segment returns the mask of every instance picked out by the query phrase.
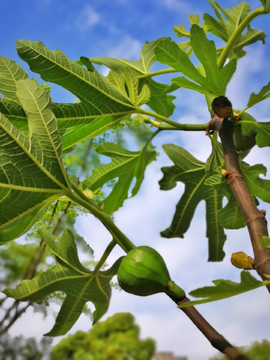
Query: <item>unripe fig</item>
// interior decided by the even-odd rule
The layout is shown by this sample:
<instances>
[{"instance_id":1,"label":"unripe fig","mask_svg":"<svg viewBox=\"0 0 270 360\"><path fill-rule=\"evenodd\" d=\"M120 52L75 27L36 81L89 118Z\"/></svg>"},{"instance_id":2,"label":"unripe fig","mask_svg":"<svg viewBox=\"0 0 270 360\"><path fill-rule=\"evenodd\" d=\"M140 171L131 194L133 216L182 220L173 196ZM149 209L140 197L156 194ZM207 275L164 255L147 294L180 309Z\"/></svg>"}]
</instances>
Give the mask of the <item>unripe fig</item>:
<instances>
[{"instance_id":1,"label":"unripe fig","mask_svg":"<svg viewBox=\"0 0 270 360\"><path fill-rule=\"evenodd\" d=\"M252 116L245 112L241 114L241 115L234 127L234 133L233 135L235 147L237 151L245 152L250 151L252 147L256 144L256 140L255 140L257 132L255 127L251 125L243 123L241 125L241 121L245 121L245 120L253 122L257 122L256 121Z\"/></svg>"},{"instance_id":2,"label":"unripe fig","mask_svg":"<svg viewBox=\"0 0 270 360\"><path fill-rule=\"evenodd\" d=\"M164 260L158 252L152 248L147 246L140 246L128 252L128 253L122 261L118 271L118 282L121 288L127 292L135 295L144 296L152 295L157 293L164 292L174 299L177 298L179 301L185 297L184 291L171 281L169 273Z\"/></svg>"}]
</instances>

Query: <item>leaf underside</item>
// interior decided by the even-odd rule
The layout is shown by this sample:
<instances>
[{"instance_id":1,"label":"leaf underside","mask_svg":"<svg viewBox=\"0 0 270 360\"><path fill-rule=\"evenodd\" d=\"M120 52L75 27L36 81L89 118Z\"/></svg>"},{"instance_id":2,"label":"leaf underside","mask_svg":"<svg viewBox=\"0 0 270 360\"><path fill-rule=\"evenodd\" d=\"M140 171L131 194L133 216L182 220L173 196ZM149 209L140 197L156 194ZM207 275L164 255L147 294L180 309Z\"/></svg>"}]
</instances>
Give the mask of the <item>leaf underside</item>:
<instances>
[{"instance_id":1,"label":"leaf underside","mask_svg":"<svg viewBox=\"0 0 270 360\"><path fill-rule=\"evenodd\" d=\"M191 40L192 47L196 56L202 64L205 73L204 77L193 64L186 53L174 42L169 39L164 39L155 49L156 59L162 63L170 66L181 73L186 77L181 77L173 78L172 82L178 86L197 91L206 95L216 96L225 95L227 85L236 69L236 62L234 59L231 61L221 69L218 68L216 58L216 49L213 41L208 40L202 28L194 24L191 29Z\"/></svg>"},{"instance_id":2,"label":"leaf underside","mask_svg":"<svg viewBox=\"0 0 270 360\"><path fill-rule=\"evenodd\" d=\"M77 249L72 234L70 230L65 230L60 240L56 243L51 235L44 230L39 230L41 237L51 251L56 256L57 265L51 269L44 272L40 272L31 280L25 280L21 282L20 286L15 289L7 289L3 292L8 296L20 301L38 301L57 291L65 292L66 297L57 316L55 324L51 330L45 336L54 336L65 335L72 327L78 319L82 312L84 306L89 300L93 303L96 309L93 315L93 323L96 323L108 309L111 293L111 289L110 282L112 278L116 274L122 258L118 259L111 268L105 271L100 271L96 273L90 271L82 266L78 258Z\"/></svg>"},{"instance_id":3,"label":"leaf underside","mask_svg":"<svg viewBox=\"0 0 270 360\"><path fill-rule=\"evenodd\" d=\"M212 0L209 0L210 5L212 6L215 12L217 19L208 14L204 14L204 28L206 32L211 32L216 36L220 38L226 43L227 43L239 25L248 15L251 9L250 5L248 3L242 2L235 6L230 9L226 8L227 9L222 8L218 3ZM265 38L266 36L264 32L255 29L248 26L245 32L239 36L234 45L229 55L230 58L238 59L244 56L246 53L243 49L244 47L259 41L265 42Z\"/></svg>"},{"instance_id":4,"label":"leaf underside","mask_svg":"<svg viewBox=\"0 0 270 360\"><path fill-rule=\"evenodd\" d=\"M197 298L203 298L203 299L187 302L179 306L181 308L192 306L220 300L224 299L244 293L258 288L264 286L270 285L270 280L264 281L260 281L255 278L248 272L243 270L241 273L240 283L233 282L229 280L213 280L214 286L208 286L191 291L190 295Z\"/></svg>"},{"instance_id":5,"label":"leaf underside","mask_svg":"<svg viewBox=\"0 0 270 360\"><path fill-rule=\"evenodd\" d=\"M109 156L112 160L110 163L94 169L91 176L84 180L83 187L94 191L100 188L105 184L117 178L117 181L108 197L104 201L104 209L107 213L111 213L115 211L120 207L121 207L125 199L127 199L130 187L134 178L137 180L131 192L132 196L133 196L137 193L144 178L145 168L156 158L156 152L143 149L142 151L129 151L117 144L111 143L105 143L97 147L96 151L101 155Z\"/></svg>"},{"instance_id":6,"label":"leaf underside","mask_svg":"<svg viewBox=\"0 0 270 360\"><path fill-rule=\"evenodd\" d=\"M212 165L206 164L196 159L183 148L172 144L162 146L166 153L175 164L170 167L166 167L162 168L163 173L163 177L160 181L160 186L161 190L169 190L176 186L177 181L185 183L185 191L177 205L175 213L170 227L161 232L161 236L169 238L178 237L183 238L189 227L195 211L200 201L204 200L206 204L206 234L209 240L209 261L221 261L224 256L223 246L226 239L226 236L223 229L217 220L218 210L222 208L222 201L223 195L217 190L204 184L207 177L206 169L209 171ZM219 156L214 156L218 149L215 149L209 160L212 162L219 162ZM201 233L201 238L205 237ZM216 163L213 167L216 167Z\"/></svg>"},{"instance_id":7,"label":"leaf underside","mask_svg":"<svg viewBox=\"0 0 270 360\"><path fill-rule=\"evenodd\" d=\"M69 192L70 187L62 160L62 146L57 127L57 122L51 109L50 100L48 92L40 88L33 80L25 79L16 82L17 90L16 94L20 101L27 115L29 132L25 135L12 125L4 115L0 113L0 133L2 150L0 156L0 244L20 236L28 230L43 214L47 205L60 196Z\"/></svg>"}]
</instances>

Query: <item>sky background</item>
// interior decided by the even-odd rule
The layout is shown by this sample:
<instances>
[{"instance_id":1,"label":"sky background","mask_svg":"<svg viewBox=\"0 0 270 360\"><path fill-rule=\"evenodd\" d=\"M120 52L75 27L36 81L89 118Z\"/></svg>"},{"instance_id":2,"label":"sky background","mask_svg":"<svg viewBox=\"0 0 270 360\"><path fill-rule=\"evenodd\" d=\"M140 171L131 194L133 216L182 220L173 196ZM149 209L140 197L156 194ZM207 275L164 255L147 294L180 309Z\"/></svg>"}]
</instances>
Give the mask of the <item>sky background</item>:
<instances>
[{"instance_id":1,"label":"sky background","mask_svg":"<svg viewBox=\"0 0 270 360\"><path fill-rule=\"evenodd\" d=\"M214 13L209 3L204 0L181 1L177 0L116 0L112 1L98 0L89 1L81 0L27 0L21 1L1 0L0 45L0 55L13 59L28 71L28 66L18 57L15 47L16 40L23 39L35 41L40 40L51 50L60 49L72 60L76 60L80 57L106 56L136 60L140 59L140 51L145 41L152 41L160 37L170 37L177 41L172 28L183 23L189 29L188 14L199 14L201 18L205 12ZM209 140L201 133L166 132L154 138L154 143L161 156L146 169L145 180L137 196L125 202L123 207L115 214L115 224L137 245L150 245L161 253L169 269L172 279L188 292L198 287L210 285L212 280L223 278L239 282L240 271L230 264L231 253L242 250L252 255L247 230L227 231L227 241L224 248L226 256L222 263L207 263L208 252L207 241L205 234L205 204L200 202L189 230L183 239L165 239L160 237L159 233L170 225L177 204L184 189L184 184L179 184L171 191L160 191L158 182L162 177L161 167L172 165L160 145L172 142L184 147L200 160L205 161L210 153ZM189 360L205 360L217 353L190 321L166 296L159 294L144 298L113 290L109 312L101 319L103 320L117 312L128 311L134 314L136 321L140 326L142 338L151 337L156 339L158 351L173 351L175 355L187 355ZM266 290L262 288L233 298L197 307L209 322L232 343L239 346L249 345L251 341L259 341L270 336L269 324L270 316L269 297ZM227 95L237 109L243 108L247 103L250 93L257 92L270 81L269 63L270 43L266 37L266 44L256 43L248 48L248 55L239 61L237 71L228 87ZM177 98L174 102L177 108L171 119L184 123L205 123L210 119L203 95L180 89L176 92ZM53 316L43 319L41 315L29 309L10 330L11 335L35 336L40 339L42 334L50 330L54 322ZM90 216L78 219L77 230L89 243L94 249L97 260L110 240L110 236L101 224ZM266 166L270 165L268 148L256 149L245 159L252 164L259 162ZM269 121L270 99L248 111L259 121ZM72 102L75 96L54 85L51 95L55 102ZM252 26L269 34L270 15L265 15L253 21ZM90 319L82 315L70 333L80 330L88 331L91 327ZM109 258L110 265L123 253L121 249L116 249ZM236 6L239 1L227 0L218 2L224 7ZM261 6L260 1L248 1L253 9ZM260 208L269 209L268 205L264 204Z\"/></svg>"}]
</instances>

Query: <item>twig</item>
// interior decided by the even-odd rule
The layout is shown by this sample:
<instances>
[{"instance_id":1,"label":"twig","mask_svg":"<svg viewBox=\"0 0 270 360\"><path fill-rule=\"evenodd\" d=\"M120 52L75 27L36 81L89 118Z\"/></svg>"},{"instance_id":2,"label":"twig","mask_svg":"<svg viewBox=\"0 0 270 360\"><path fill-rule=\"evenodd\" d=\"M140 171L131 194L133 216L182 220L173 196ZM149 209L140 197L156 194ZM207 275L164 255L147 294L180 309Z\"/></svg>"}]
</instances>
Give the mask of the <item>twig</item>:
<instances>
[{"instance_id":1,"label":"twig","mask_svg":"<svg viewBox=\"0 0 270 360\"><path fill-rule=\"evenodd\" d=\"M8 324L3 328L0 331L0 336L8 331L8 330L13 324L27 309L31 304L31 302L27 302L29 303L24 307L18 311L19 301L15 301L14 305L13 303L13 308L14 306L16 310L14 316L10 319Z\"/></svg>"},{"instance_id":2,"label":"twig","mask_svg":"<svg viewBox=\"0 0 270 360\"><path fill-rule=\"evenodd\" d=\"M237 348L232 345L219 333L211 326L197 310L194 306L184 308L180 308L189 318L202 333L208 339L212 346L232 360L249 360L249 358L239 352ZM177 305L180 305L186 302L191 301L187 298L177 303Z\"/></svg>"}]
</instances>

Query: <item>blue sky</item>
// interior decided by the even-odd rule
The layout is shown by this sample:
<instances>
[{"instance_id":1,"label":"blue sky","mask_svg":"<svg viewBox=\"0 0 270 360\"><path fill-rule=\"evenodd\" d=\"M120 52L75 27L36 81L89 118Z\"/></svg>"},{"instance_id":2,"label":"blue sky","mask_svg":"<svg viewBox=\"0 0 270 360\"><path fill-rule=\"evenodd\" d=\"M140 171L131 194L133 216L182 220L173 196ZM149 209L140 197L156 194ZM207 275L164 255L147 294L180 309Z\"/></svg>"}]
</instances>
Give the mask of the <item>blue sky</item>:
<instances>
[{"instance_id":1,"label":"blue sky","mask_svg":"<svg viewBox=\"0 0 270 360\"><path fill-rule=\"evenodd\" d=\"M181 1L177 0L116 0L112 1L98 0L91 1L79 0L26 0L22 1L2 0L0 29L2 34L0 42L0 55L11 58L20 63L28 72L28 66L21 61L16 53L15 44L17 39L40 40L51 50L60 49L72 60L76 60L80 57L108 56L136 60L140 59L140 51L145 41L152 41L160 37L171 37L177 41L172 28L183 23L188 29L188 14L198 14L202 17L203 13L210 12L213 16L213 10L206 0ZM188 291L206 285L210 285L212 280L222 278L239 281L240 271L230 265L231 252L242 250L252 254L246 229L238 231L228 231L228 239L225 246L226 256L222 263L207 263L207 240L205 236L204 211L204 203L199 205L191 226L184 239L161 239L158 233L169 226L176 205L184 189L183 183L168 192L160 192L158 182L162 176L160 168L172 164L161 149L161 144L172 142L185 147L196 157L205 162L210 150L209 140L201 133L188 133L168 132L153 140L160 154L157 161L153 162L146 172L145 181L138 195L124 203L123 207L115 215L116 224L137 245L149 245L154 247L163 255L173 279ZM108 314L103 319L119 311L129 311L134 314L138 323L141 327L142 337L150 336L157 340L157 350L172 351L177 355L187 355L190 360L205 360L216 352L185 316L165 297L160 295L144 298L137 297L114 291ZM202 305L198 308L211 324L230 341L238 345L248 345L251 341L269 338L269 322L270 318L269 299L264 288L234 298L207 305ZM243 108L246 104L249 96L253 91L257 92L270 81L269 65L270 43L266 37L266 44L257 43L248 48L248 55L239 61L238 69L228 89L228 96L238 109ZM179 89L175 100L176 110L172 118L176 121L198 123L206 123L209 117L203 96ZM83 217L78 222L78 230L93 247L97 258L101 254L110 238L104 227L91 217ZM39 336L49 331L53 324L54 318L50 316L46 321L38 314L32 314L30 308L28 313L19 320L11 329L11 335ZM258 121L269 121L270 101L269 100L249 111ZM269 166L269 149L254 149L246 160L256 164L258 156L264 165ZM69 102L73 100L73 96L55 86L52 92L53 101ZM269 14L253 21L252 26L269 34ZM91 327L90 320L82 315L78 322L71 331L81 330L88 331ZM224 7L235 6L239 1L223 0L219 3ZM258 0L248 1L253 9L262 5ZM120 249L112 253L111 263L122 253ZM268 205L263 204L262 208L268 209ZM26 320L29 325L25 328Z\"/></svg>"}]
</instances>

